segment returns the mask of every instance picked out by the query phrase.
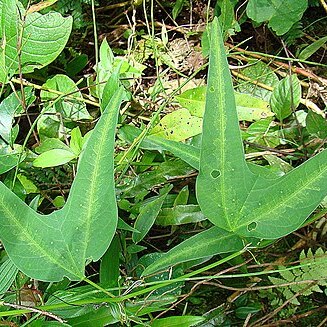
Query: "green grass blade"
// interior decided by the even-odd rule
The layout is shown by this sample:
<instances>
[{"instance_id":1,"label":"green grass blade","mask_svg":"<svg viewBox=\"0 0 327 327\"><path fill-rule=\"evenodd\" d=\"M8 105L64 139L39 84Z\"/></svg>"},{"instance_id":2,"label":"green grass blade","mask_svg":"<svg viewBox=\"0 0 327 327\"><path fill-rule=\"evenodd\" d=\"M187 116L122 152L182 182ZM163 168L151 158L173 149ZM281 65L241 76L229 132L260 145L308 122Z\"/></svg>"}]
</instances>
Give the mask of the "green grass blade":
<instances>
[{"instance_id":1,"label":"green grass blade","mask_svg":"<svg viewBox=\"0 0 327 327\"><path fill-rule=\"evenodd\" d=\"M14 264L10 259L6 259L0 266L0 299L4 294L11 286L15 280L18 270L16 266Z\"/></svg>"},{"instance_id":2,"label":"green grass blade","mask_svg":"<svg viewBox=\"0 0 327 327\"><path fill-rule=\"evenodd\" d=\"M178 264L189 261L208 257L222 253L232 252L240 250L244 247L242 240L235 234L216 227L211 228L193 236L173 248L162 256L162 257L146 268L143 274L145 276Z\"/></svg>"},{"instance_id":3,"label":"green grass blade","mask_svg":"<svg viewBox=\"0 0 327 327\"><path fill-rule=\"evenodd\" d=\"M184 161L194 168L199 170L199 154L200 152L199 148L179 142L165 139L161 137L151 135L144 138L141 143L140 147L147 150L168 151L170 152ZM130 125L124 125L119 131L121 137L126 141L130 143L137 137L141 134L142 130Z\"/></svg>"}]
</instances>

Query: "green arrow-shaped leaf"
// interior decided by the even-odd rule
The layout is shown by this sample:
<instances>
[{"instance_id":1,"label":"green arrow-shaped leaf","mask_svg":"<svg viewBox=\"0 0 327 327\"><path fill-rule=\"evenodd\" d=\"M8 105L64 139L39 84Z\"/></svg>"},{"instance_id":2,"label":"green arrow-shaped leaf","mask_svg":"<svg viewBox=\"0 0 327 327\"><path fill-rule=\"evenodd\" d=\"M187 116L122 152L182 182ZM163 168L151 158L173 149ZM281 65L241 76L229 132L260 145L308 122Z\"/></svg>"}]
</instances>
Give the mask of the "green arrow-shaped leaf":
<instances>
[{"instance_id":1,"label":"green arrow-shaped leaf","mask_svg":"<svg viewBox=\"0 0 327 327\"><path fill-rule=\"evenodd\" d=\"M115 196L113 169L115 127L123 92L120 88L106 106L101 118L88 141L80 160L77 173L66 204L63 209L46 216L35 212L0 182L0 237L10 258L21 271L33 278L46 281L60 281L65 275L72 280L81 280L84 276L84 267L87 259L98 260L108 248L115 231L118 217Z\"/></svg>"},{"instance_id":2,"label":"green arrow-shaped leaf","mask_svg":"<svg viewBox=\"0 0 327 327\"><path fill-rule=\"evenodd\" d=\"M327 150L324 151L284 176L279 178L264 177L259 171L251 169L245 162L241 137L237 117L231 77L229 72L221 34L217 20L213 21L210 37L211 48L208 83L200 159L200 169L197 181L197 198L204 215L218 227L231 231L243 236L261 238L277 238L287 234L298 228L318 205L327 193Z\"/></svg>"},{"instance_id":3,"label":"green arrow-shaped leaf","mask_svg":"<svg viewBox=\"0 0 327 327\"><path fill-rule=\"evenodd\" d=\"M245 160L243 147L238 122L234 93L230 74L222 40L221 32L216 19L212 24L210 36L210 45L211 49L208 82L206 100L206 107L203 120L203 125L202 142L200 156L200 168L199 175L197 179L197 198L204 215L208 217L212 222L221 228L231 231L235 230L234 219L236 208L242 207L246 200L248 191L252 188L256 180L256 176L250 172Z\"/></svg>"}]
</instances>

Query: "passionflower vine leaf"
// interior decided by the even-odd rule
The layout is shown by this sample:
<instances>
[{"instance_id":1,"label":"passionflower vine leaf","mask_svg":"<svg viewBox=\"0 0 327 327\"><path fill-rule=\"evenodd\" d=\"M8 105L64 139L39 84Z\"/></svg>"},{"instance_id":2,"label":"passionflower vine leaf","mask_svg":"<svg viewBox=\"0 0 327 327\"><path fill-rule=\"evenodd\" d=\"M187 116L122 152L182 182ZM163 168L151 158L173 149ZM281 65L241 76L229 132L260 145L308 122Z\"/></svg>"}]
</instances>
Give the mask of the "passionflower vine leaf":
<instances>
[{"instance_id":1,"label":"passionflower vine leaf","mask_svg":"<svg viewBox=\"0 0 327 327\"><path fill-rule=\"evenodd\" d=\"M69 196L65 205L61 210L56 211L49 215L38 214L23 202L2 183L0 183L0 238L5 247L7 254L19 269L31 278L46 281L59 281L65 276L72 280L83 280L86 260L98 260L104 253L112 240L118 221L114 182L114 153L115 129L119 110L123 95L123 91L121 87L105 106L104 111L100 119L87 142L85 149L80 159L76 176L71 188Z\"/></svg>"}]
</instances>

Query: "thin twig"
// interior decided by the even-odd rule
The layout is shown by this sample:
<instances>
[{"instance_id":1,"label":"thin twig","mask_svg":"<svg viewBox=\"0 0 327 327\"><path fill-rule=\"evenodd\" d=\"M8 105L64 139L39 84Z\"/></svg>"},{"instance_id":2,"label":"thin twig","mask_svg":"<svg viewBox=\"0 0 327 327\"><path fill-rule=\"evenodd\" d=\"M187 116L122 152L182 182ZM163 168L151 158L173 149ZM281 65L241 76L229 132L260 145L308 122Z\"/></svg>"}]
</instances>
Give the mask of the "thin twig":
<instances>
[{"instance_id":1,"label":"thin twig","mask_svg":"<svg viewBox=\"0 0 327 327\"><path fill-rule=\"evenodd\" d=\"M41 315L49 317L61 323L65 323L65 320L52 313L42 310L28 306L21 305L5 302L1 301L0 304L1 305L7 306L16 309L26 309L33 312L41 314Z\"/></svg>"},{"instance_id":2,"label":"thin twig","mask_svg":"<svg viewBox=\"0 0 327 327\"><path fill-rule=\"evenodd\" d=\"M281 67L285 69L286 70L288 70L288 64L286 63L274 60L275 61L271 61L271 58L274 58L274 56L270 56L266 55L264 56L257 53L240 48L228 43L226 43L227 46L233 50L247 55L254 58L259 59L265 62L268 62L272 64L277 67ZM307 69L300 68L295 66L292 66L292 72L296 74L302 75L323 85L326 86L327 81ZM297 59L293 59L293 61L300 61ZM287 60L286 57L285 60Z\"/></svg>"},{"instance_id":3,"label":"thin twig","mask_svg":"<svg viewBox=\"0 0 327 327\"><path fill-rule=\"evenodd\" d=\"M232 74L237 77L242 79L243 80L251 82L253 84L263 88L270 91L273 91L274 88L271 86L265 84L257 80L255 80L238 72L234 71L231 71ZM325 118L325 113L315 104L311 101L306 99L301 98L300 100L300 104L301 103L307 107L309 109Z\"/></svg>"},{"instance_id":4,"label":"thin twig","mask_svg":"<svg viewBox=\"0 0 327 327\"><path fill-rule=\"evenodd\" d=\"M294 326L294 321L297 321L303 318L306 318L311 315L319 311L325 310L327 309L327 305L324 305L324 306L317 308L313 309L298 315L294 315L291 317L287 319L280 320L275 322L263 325L260 327L274 327L283 325L287 324L288 325L292 322ZM322 327L326 321L327 319L327 317L322 321L323 325L320 324L316 327Z\"/></svg>"},{"instance_id":5,"label":"thin twig","mask_svg":"<svg viewBox=\"0 0 327 327\"><path fill-rule=\"evenodd\" d=\"M274 311L267 315L259 319L249 326L254 327L261 327L263 324L265 322L272 318L277 314L290 303L307 290L313 286L314 285L307 285L309 286L295 294L276 309Z\"/></svg>"},{"instance_id":6,"label":"thin twig","mask_svg":"<svg viewBox=\"0 0 327 327\"><path fill-rule=\"evenodd\" d=\"M326 0L320 0L320 2L322 6L326 12L327 14L327 5L325 1Z\"/></svg>"}]
</instances>

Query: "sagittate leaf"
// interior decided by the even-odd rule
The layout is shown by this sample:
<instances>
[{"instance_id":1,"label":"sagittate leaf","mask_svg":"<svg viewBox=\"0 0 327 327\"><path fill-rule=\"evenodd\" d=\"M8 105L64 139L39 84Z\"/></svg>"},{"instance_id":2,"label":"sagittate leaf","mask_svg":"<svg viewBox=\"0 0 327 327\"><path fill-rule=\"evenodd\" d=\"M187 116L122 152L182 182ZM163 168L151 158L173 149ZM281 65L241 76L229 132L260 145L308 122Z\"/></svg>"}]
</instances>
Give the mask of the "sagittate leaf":
<instances>
[{"instance_id":1,"label":"sagittate leaf","mask_svg":"<svg viewBox=\"0 0 327 327\"><path fill-rule=\"evenodd\" d=\"M0 33L2 37L2 46L0 52L0 81L4 83L8 82L8 75L18 74L19 60L17 53L19 48L21 52L20 59L23 73L28 73L33 72L35 68L41 68L49 64L60 54L67 42L71 32L72 26L72 17L63 18L58 12L52 12L42 15L36 12L26 15L26 20L22 22L21 17L25 17L25 10L20 2L13 0L0 0ZM19 40L21 33L23 38Z\"/></svg>"},{"instance_id":2,"label":"sagittate leaf","mask_svg":"<svg viewBox=\"0 0 327 327\"><path fill-rule=\"evenodd\" d=\"M197 200L205 216L217 226L224 229L246 237L250 237L271 239L283 236L298 228L319 204L326 194L327 186L327 167L325 163L327 159L327 151L323 151L292 171L281 177L271 177L267 178L256 169L250 171L250 166L246 165L237 117L232 83L218 22L214 20L212 27L210 42L211 47L208 82L200 158L200 169L196 184Z\"/></svg>"},{"instance_id":3,"label":"sagittate leaf","mask_svg":"<svg viewBox=\"0 0 327 327\"><path fill-rule=\"evenodd\" d=\"M64 208L47 216L36 213L7 188L4 184L0 183L0 237L8 255L18 268L27 275L33 278L45 281L60 281L65 275L72 280L84 279L84 267L87 259L98 260L107 249L113 237L118 220L114 186L113 167L115 128L123 91L120 88L109 103L103 103L106 109L100 119L88 141L79 163L77 173Z\"/></svg>"},{"instance_id":4,"label":"sagittate leaf","mask_svg":"<svg viewBox=\"0 0 327 327\"><path fill-rule=\"evenodd\" d=\"M292 75L291 77L286 77L280 81L274 89L270 101L271 109L276 115L276 116L280 121L288 117L298 106L300 102L301 96L301 87L298 79L296 75Z\"/></svg>"}]
</instances>

